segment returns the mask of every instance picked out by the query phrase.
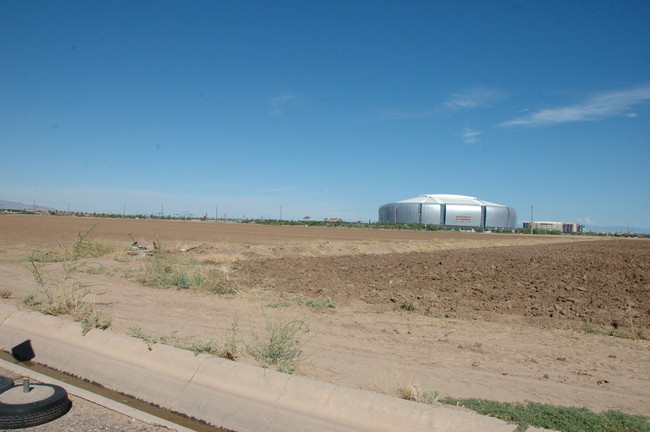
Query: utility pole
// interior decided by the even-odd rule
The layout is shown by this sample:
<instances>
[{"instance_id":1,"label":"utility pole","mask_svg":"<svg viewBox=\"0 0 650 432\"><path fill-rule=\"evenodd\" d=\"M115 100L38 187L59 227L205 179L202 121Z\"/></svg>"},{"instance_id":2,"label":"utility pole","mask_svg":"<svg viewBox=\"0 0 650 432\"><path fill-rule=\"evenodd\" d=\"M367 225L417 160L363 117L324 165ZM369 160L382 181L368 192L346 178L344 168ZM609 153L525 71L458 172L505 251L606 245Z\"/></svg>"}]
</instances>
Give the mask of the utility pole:
<instances>
[{"instance_id":1,"label":"utility pole","mask_svg":"<svg viewBox=\"0 0 650 432\"><path fill-rule=\"evenodd\" d=\"M280 220L282 220L282 204L280 207Z\"/></svg>"},{"instance_id":2,"label":"utility pole","mask_svg":"<svg viewBox=\"0 0 650 432\"><path fill-rule=\"evenodd\" d=\"M530 224L531 234L533 234L533 205L531 205L531 220Z\"/></svg>"}]
</instances>

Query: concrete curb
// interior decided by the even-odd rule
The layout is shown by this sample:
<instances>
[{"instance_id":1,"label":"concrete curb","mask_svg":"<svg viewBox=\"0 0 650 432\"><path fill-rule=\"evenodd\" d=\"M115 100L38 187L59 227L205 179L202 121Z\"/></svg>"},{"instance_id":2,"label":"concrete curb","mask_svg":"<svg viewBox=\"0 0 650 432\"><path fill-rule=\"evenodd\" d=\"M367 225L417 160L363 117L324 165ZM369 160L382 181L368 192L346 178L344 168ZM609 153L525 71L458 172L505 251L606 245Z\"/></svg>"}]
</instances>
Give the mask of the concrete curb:
<instances>
[{"instance_id":1,"label":"concrete curb","mask_svg":"<svg viewBox=\"0 0 650 432\"><path fill-rule=\"evenodd\" d=\"M0 359L0 367L19 375L44 383L57 385L65 388L68 393L111 410L148 424L163 426L178 432L192 432L192 430L169 421L160 418L126 405L107 398L86 390L73 386L66 382L60 381L27 368L18 364L14 364Z\"/></svg>"},{"instance_id":2,"label":"concrete curb","mask_svg":"<svg viewBox=\"0 0 650 432\"><path fill-rule=\"evenodd\" d=\"M95 329L83 337L79 324L64 319L21 310L9 305L0 304L0 349L7 351L29 339L36 355L35 362L93 381L107 387L212 424L241 432L341 431L458 431L513 432L517 427L500 420L450 408L415 403L372 392L343 387L205 355L196 356L190 352L159 344L150 345L129 336Z\"/></svg>"}]
</instances>

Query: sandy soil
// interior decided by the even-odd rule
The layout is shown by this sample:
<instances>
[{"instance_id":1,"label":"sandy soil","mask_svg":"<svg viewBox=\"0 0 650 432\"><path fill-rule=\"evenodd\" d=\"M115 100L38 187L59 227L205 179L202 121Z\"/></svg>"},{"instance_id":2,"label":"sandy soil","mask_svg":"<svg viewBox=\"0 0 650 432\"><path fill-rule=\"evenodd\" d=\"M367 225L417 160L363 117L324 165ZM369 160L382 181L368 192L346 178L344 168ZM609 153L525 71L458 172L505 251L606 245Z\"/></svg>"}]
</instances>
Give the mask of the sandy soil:
<instances>
[{"instance_id":1,"label":"sandy soil","mask_svg":"<svg viewBox=\"0 0 650 432\"><path fill-rule=\"evenodd\" d=\"M303 346L306 357L299 365L297 373L338 384L394 394L399 386L410 385L456 397L477 397L508 401L534 401L601 410L618 409L634 414L650 415L650 342L585 332L597 327L622 333L650 332L650 241L567 237L283 227L199 222L145 221L18 216L0 216L0 288L12 292L4 302L19 304L25 295L37 292L34 280L24 262L32 251L55 250L58 244L69 246L80 232L93 228L92 238L114 241L126 249L133 239L150 248L155 238L168 251L206 244L187 253L213 269L213 275L238 290L236 294L218 295L194 291L144 287L133 279L146 260L125 254L86 261L87 268L101 268L102 272L78 273L74 276L102 294L96 297L101 312L113 318L111 331L130 333L137 326L150 335L195 341L210 337L225 338L236 323L238 336L247 342L270 322L303 319L310 329ZM330 298L336 308L308 308L308 299ZM43 272L55 274L60 263L43 265ZM245 352L237 361L255 363Z\"/></svg>"}]
</instances>

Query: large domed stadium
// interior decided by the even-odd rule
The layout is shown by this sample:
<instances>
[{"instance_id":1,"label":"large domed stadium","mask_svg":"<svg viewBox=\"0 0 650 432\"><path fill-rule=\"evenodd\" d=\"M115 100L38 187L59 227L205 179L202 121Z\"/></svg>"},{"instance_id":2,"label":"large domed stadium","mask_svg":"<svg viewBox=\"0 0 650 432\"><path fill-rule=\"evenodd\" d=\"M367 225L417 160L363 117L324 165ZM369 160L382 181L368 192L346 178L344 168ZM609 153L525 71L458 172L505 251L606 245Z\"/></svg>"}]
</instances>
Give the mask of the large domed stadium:
<instances>
[{"instance_id":1,"label":"large domed stadium","mask_svg":"<svg viewBox=\"0 0 650 432\"><path fill-rule=\"evenodd\" d=\"M517 221L516 212L513 208L502 205L481 200L475 197L447 194L425 194L417 197L383 205L379 209L379 222L431 224L445 226L451 226L493 228L515 228Z\"/></svg>"}]
</instances>

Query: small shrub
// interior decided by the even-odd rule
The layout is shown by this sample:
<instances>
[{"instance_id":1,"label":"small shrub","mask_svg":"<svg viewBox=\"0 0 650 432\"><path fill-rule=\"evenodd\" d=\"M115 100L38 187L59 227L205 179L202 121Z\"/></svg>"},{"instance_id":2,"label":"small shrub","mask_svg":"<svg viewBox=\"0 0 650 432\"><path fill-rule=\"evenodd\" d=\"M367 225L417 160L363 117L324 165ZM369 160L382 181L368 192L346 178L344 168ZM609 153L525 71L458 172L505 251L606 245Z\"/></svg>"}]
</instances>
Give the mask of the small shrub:
<instances>
[{"instance_id":1,"label":"small shrub","mask_svg":"<svg viewBox=\"0 0 650 432\"><path fill-rule=\"evenodd\" d=\"M276 322L272 323L267 321L266 335L260 336L254 333L252 335L252 342L246 346L246 351L254 358L266 366L276 366L278 371L285 373L293 373L295 370L295 364L305 358L302 352L302 339L309 331L307 324L301 320L295 320L284 323Z\"/></svg>"},{"instance_id":2,"label":"small shrub","mask_svg":"<svg viewBox=\"0 0 650 432\"><path fill-rule=\"evenodd\" d=\"M4 288L0 289L0 298L7 299L11 298L12 294L12 290L8 288Z\"/></svg>"}]
</instances>

